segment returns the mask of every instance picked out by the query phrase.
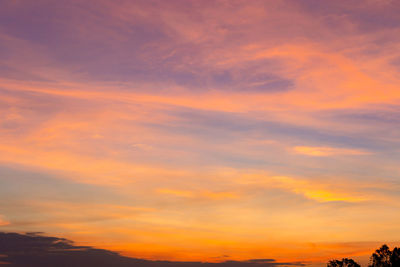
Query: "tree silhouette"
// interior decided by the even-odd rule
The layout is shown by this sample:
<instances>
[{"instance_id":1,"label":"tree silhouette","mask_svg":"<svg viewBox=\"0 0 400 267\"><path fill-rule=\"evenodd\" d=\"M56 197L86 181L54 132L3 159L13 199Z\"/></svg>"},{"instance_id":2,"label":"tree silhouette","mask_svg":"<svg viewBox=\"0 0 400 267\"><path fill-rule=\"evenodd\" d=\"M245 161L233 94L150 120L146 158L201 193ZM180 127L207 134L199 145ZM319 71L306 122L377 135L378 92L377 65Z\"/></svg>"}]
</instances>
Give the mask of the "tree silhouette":
<instances>
[{"instance_id":1,"label":"tree silhouette","mask_svg":"<svg viewBox=\"0 0 400 267\"><path fill-rule=\"evenodd\" d=\"M396 266L394 267L400 266L400 248L395 247L393 251L391 256L391 260L392 266Z\"/></svg>"},{"instance_id":2,"label":"tree silhouette","mask_svg":"<svg viewBox=\"0 0 400 267\"><path fill-rule=\"evenodd\" d=\"M372 254L370 267L399 267L400 265L400 249L398 248L396 246L392 252L386 244L385 243L382 247L378 249Z\"/></svg>"},{"instance_id":3,"label":"tree silhouette","mask_svg":"<svg viewBox=\"0 0 400 267\"><path fill-rule=\"evenodd\" d=\"M327 267L360 267L360 265L352 259L344 258L341 260L332 260L328 262Z\"/></svg>"}]
</instances>

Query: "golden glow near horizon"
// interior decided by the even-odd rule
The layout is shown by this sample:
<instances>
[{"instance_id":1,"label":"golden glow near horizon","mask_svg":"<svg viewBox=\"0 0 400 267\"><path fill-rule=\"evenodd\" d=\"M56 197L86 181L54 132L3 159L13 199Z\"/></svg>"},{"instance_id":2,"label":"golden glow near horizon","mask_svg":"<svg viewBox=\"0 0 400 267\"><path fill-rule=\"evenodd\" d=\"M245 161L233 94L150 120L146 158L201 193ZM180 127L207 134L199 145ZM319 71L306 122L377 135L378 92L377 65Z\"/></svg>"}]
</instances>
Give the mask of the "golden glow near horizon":
<instances>
[{"instance_id":1,"label":"golden glow near horizon","mask_svg":"<svg viewBox=\"0 0 400 267\"><path fill-rule=\"evenodd\" d=\"M335 257L355 257L365 261L372 250L383 242L400 242L400 198L400 40L399 1L297 1L292 0L264 1L108 1L53 1L3 0L0 6L0 231L38 231L72 239L78 243L116 250L126 255L155 259L215 261L271 258L281 261L302 261L319 265Z\"/></svg>"}]
</instances>

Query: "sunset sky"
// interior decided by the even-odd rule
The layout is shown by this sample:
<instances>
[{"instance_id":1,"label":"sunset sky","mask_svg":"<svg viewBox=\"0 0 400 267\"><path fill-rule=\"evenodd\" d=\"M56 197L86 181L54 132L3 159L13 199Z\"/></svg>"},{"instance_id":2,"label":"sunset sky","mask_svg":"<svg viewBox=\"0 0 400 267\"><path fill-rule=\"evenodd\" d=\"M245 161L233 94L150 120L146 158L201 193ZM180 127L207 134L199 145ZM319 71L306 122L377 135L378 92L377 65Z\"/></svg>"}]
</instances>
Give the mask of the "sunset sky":
<instances>
[{"instance_id":1,"label":"sunset sky","mask_svg":"<svg viewBox=\"0 0 400 267\"><path fill-rule=\"evenodd\" d=\"M383 242L400 245L400 1L396 0L121 0L0 0L0 232L39 232L71 239L81 244L118 251L125 255L147 259L212 261L270 258L279 261L299 261L319 265L333 258L351 257L365 262L372 251Z\"/></svg>"}]
</instances>

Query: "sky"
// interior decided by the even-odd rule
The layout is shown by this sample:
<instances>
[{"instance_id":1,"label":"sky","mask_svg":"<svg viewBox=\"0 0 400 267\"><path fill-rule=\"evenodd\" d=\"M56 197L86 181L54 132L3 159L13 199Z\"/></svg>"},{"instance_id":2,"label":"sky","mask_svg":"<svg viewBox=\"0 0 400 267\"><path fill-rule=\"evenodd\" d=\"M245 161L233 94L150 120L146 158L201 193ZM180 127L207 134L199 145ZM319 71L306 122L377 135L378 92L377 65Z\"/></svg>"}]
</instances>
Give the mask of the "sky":
<instances>
[{"instance_id":1,"label":"sky","mask_svg":"<svg viewBox=\"0 0 400 267\"><path fill-rule=\"evenodd\" d=\"M400 1L392 0L253 0L86 0L0 0L0 232L40 232L73 240L80 245L88 245L120 252L124 255L152 260L205 261L244 260L265 258L285 262L304 262L320 266L332 258L351 257L366 263L371 252L383 243L400 244L400 19Z\"/></svg>"}]
</instances>

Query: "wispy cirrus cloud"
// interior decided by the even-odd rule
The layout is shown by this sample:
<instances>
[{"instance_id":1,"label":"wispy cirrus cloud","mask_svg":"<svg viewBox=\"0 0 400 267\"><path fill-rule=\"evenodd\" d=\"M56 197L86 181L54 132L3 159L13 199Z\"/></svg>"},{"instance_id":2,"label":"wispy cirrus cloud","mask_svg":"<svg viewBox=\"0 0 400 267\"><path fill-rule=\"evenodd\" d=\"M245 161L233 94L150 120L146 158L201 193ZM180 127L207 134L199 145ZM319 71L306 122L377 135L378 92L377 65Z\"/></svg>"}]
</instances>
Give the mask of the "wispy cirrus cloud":
<instances>
[{"instance_id":1,"label":"wispy cirrus cloud","mask_svg":"<svg viewBox=\"0 0 400 267\"><path fill-rule=\"evenodd\" d=\"M128 254L158 259L201 260L231 254L233 259L265 258L325 260L344 251L364 253L366 248L360 244L348 250L345 245L329 246L327 242L340 243L382 239L400 239L398 228L400 133L398 129L400 39L398 17L400 7L397 1L222 1L85 1L4 1L0 3L0 162L0 211L11 224L3 226L16 231L33 230L67 234L78 241L95 243L99 240L111 240L109 245ZM304 243L305 239L320 245L316 247ZM84 212L76 215L80 206Z\"/></svg>"}]
</instances>

